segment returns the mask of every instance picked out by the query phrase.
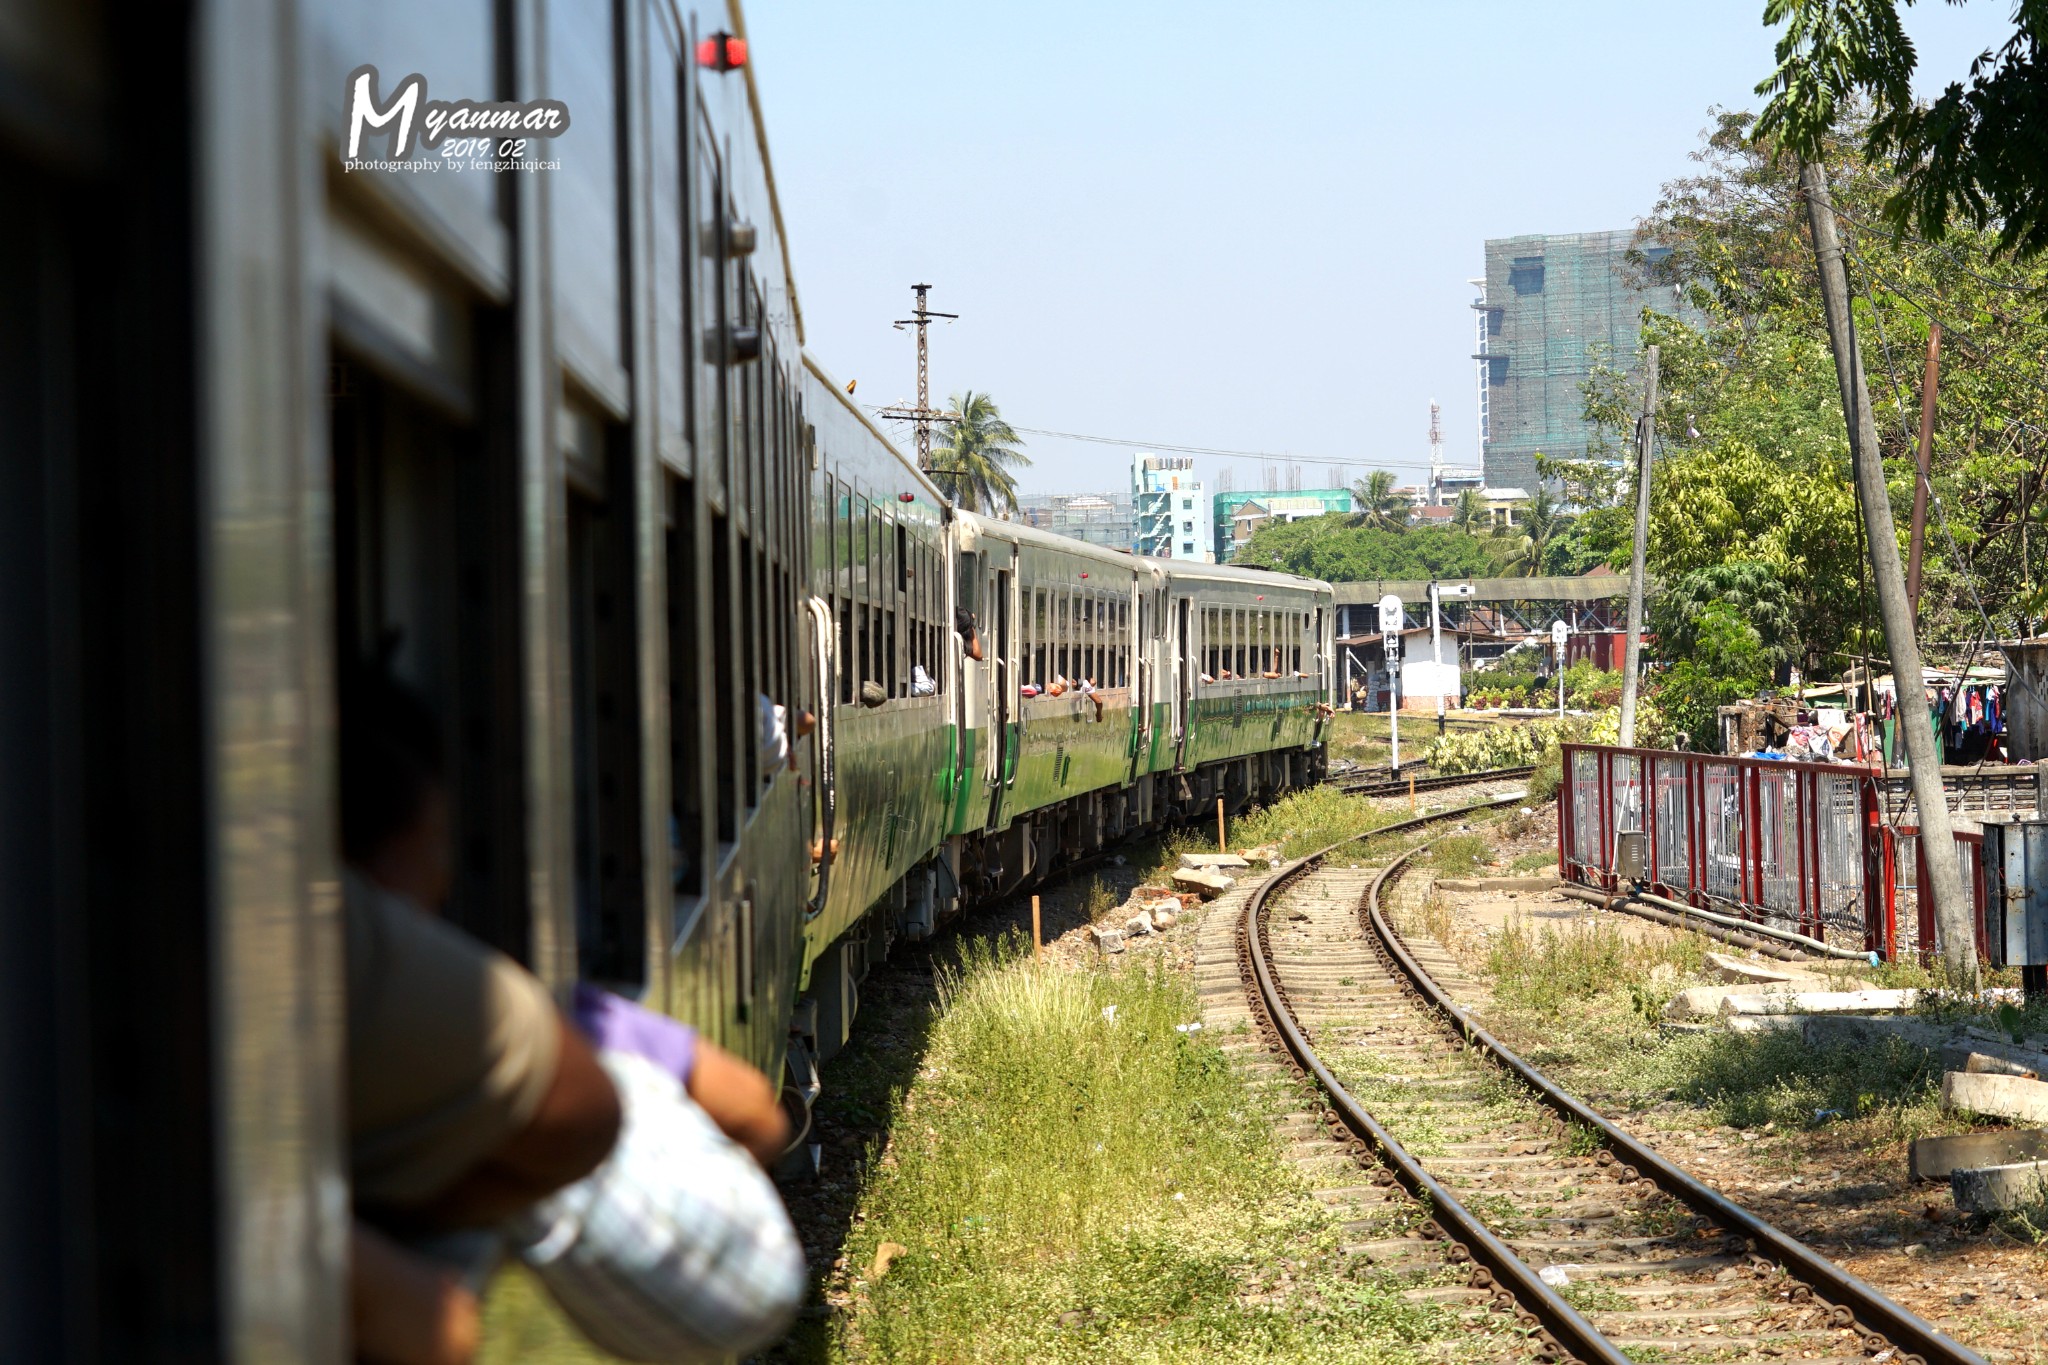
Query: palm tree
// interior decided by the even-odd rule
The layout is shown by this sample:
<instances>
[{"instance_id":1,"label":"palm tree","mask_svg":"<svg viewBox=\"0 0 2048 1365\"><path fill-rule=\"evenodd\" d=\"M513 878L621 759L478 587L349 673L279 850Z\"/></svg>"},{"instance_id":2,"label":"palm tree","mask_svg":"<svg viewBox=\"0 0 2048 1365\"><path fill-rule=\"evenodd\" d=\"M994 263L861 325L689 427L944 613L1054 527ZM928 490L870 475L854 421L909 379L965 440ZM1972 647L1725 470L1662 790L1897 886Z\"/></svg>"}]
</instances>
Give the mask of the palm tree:
<instances>
[{"instance_id":1,"label":"palm tree","mask_svg":"<svg viewBox=\"0 0 2048 1365\"><path fill-rule=\"evenodd\" d=\"M1016 489L1010 466L1030 466L1031 460L1018 449L1022 439L1004 419L991 396L970 390L949 399L957 418L950 426L950 443L932 451L930 474L936 484L961 508L997 516L1016 507Z\"/></svg>"},{"instance_id":2,"label":"palm tree","mask_svg":"<svg viewBox=\"0 0 2048 1365\"><path fill-rule=\"evenodd\" d=\"M1490 515L1484 499L1477 489L1467 488L1459 492L1450 521L1452 526L1470 535L1477 534L1477 529L1488 521Z\"/></svg>"},{"instance_id":3,"label":"palm tree","mask_svg":"<svg viewBox=\"0 0 2048 1365\"><path fill-rule=\"evenodd\" d=\"M1366 478L1355 481L1352 490L1354 506L1350 522L1355 526L1370 526L1376 529L1400 531L1406 527L1408 519L1407 501L1396 493L1395 476L1389 471L1373 470Z\"/></svg>"},{"instance_id":4,"label":"palm tree","mask_svg":"<svg viewBox=\"0 0 2048 1365\"><path fill-rule=\"evenodd\" d=\"M1533 576L1541 572L1545 549L1564 524L1557 505L1546 489L1540 488L1524 510L1522 524L1495 527L1495 537L1510 537L1512 542L1503 560L1503 569L1511 575Z\"/></svg>"}]
</instances>

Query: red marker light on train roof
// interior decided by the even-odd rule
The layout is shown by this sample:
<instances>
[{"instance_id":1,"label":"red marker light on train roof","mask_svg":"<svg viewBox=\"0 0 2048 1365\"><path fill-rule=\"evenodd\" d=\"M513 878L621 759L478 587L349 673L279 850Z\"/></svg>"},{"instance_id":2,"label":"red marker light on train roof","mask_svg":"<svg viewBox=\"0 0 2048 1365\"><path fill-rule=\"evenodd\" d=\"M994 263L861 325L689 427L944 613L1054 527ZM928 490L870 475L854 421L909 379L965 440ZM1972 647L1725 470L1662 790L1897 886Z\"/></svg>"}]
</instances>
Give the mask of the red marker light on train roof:
<instances>
[{"instance_id":1,"label":"red marker light on train roof","mask_svg":"<svg viewBox=\"0 0 2048 1365\"><path fill-rule=\"evenodd\" d=\"M899 494L899 502L906 503L911 503L915 501L916 495L911 492L904 492Z\"/></svg>"},{"instance_id":2,"label":"red marker light on train roof","mask_svg":"<svg viewBox=\"0 0 2048 1365\"><path fill-rule=\"evenodd\" d=\"M720 31L699 42L697 49L697 62L699 66L722 72L727 72L744 66L747 58L747 40Z\"/></svg>"},{"instance_id":3,"label":"red marker light on train roof","mask_svg":"<svg viewBox=\"0 0 2048 1365\"><path fill-rule=\"evenodd\" d=\"M1085 580L1089 578L1089 574L1087 572L1083 572L1079 575L1081 579Z\"/></svg>"}]
</instances>

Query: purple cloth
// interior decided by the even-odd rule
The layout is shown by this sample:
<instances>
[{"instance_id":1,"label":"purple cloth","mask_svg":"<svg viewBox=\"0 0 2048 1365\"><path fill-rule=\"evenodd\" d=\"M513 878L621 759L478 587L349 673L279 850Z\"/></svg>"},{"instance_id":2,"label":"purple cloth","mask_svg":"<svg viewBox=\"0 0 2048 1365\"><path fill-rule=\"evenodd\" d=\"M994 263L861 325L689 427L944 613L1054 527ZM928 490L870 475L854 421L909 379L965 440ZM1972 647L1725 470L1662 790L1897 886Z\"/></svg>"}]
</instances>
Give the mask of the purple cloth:
<instances>
[{"instance_id":1,"label":"purple cloth","mask_svg":"<svg viewBox=\"0 0 2048 1365\"><path fill-rule=\"evenodd\" d=\"M695 1030L671 1018L656 1013L588 983L576 985L572 1008L573 1018L598 1048L643 1056L686 1087L693 1067L697 1037Z\"/></svg>"}]
</instances>

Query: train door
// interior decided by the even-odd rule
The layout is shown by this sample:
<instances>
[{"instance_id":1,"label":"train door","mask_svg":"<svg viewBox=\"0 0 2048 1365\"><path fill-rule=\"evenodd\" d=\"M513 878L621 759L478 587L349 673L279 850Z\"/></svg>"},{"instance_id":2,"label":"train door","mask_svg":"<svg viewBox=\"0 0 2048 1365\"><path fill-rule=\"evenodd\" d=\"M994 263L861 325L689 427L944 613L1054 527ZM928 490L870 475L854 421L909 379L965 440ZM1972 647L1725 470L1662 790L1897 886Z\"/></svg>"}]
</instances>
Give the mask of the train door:
<instances>
[{"instance_id":1,"label":"train door","mask_svg":"<svg viewBox=\"0 0 2048 1365\"><path fill-rule=\"evenodd\" d=\"M1194 661L1196 649L1193 637L1193 619L1191 599L1183 596L1175 599L1175 627L1170 647L1174 651L1175 681L1172 711L1176 769L1184 766L1188 730L1191 720L1188 711L1194 692Z\"/></svg>"},{"instance_id":2,"label":"train door","mask_svg":"<svg viewBox=\"0 0 2048 1365\"><path fill-rule=\"evenodd\" d=\"M994 614L994 658L998 661L993 672L994 700L990 733L988 773L991 789L999 788L1010 768L1010 736L1017 686L1012 635L1014 571L1008 567L994 571L991 598Z\"/></svg>"},{"instance_id":3,"label":"train door","mask_svg":"<svg viewBox=\"0 0 2048 1365\"><path fill-rule=\"evenodd\" d=\"M1131 680L1135 708L1136 730L1131 770L1133 778L1144 768L1149 755L1152 731L1151 700L1154 684L1151 654L1146 647L1152 616L1148 609L1151 593L1141 585L1135 596L1133 631L1124 641L1137 661L1136 676Z\"/></svg>"}]
</instances>

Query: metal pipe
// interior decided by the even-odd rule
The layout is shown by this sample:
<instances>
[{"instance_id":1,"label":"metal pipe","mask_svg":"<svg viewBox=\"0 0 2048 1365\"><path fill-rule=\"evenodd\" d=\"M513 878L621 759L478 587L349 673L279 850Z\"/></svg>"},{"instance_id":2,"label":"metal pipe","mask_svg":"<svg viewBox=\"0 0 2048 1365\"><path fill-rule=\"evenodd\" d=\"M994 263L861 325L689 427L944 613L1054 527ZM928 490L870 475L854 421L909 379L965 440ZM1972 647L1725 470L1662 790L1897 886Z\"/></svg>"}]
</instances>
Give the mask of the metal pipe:
<instances>
[{"instance_id":1,"label":"metal pipe","mask_svg":"<svg viewBox=\"0 0 2048 1365\"><path fill-rule=\"evenodd\" d=\"M1563 886L1560 890L1608 909L1616 908L1619 903L1633 899L1667 910L1671 917L1681 920L1698 920L1742 933L1775 940L1802 950L1807 954L1848 961L1868 962L1868 953L1841 948L1807 936L1688 905L1647 891L1635 890L1609 900L1591 889Z\"/></svg>"},{"instance_id":2,"label":"metal pipe","mask_svg":"<svg viewBox=\"0 0 2048 1365\"><path fill-rule=\"evenodd\" d=\"M1561 893L1595 906L1605 911L1631 914L1669 927L1702 933L1744 950L1788 962L1803 962L1811 960L1808 955L1789 947L1714 924L1705 923L1635 901L1631 895L1608 896L1590 888L1564 886L1559 888Z\"/></svg>"}]
</instances>

